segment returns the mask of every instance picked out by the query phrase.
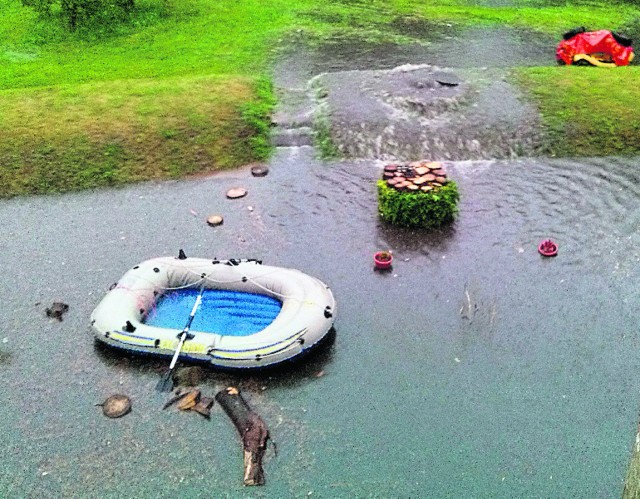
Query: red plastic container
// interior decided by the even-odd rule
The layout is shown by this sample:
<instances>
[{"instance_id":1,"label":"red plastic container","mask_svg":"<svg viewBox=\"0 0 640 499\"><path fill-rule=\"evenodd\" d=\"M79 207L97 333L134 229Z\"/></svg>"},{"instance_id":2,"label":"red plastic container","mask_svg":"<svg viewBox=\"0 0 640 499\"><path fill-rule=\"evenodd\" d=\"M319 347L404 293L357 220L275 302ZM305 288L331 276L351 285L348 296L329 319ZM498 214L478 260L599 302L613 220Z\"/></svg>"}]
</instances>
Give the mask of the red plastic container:
<instances>
[{"instance_id":1,"label":"red plastic container","mask_svg":"<svg viewBox=\"0 0 640 499\"><path fill-rule=\"evenodd\" d=\"M374 254L374 261L376 269L387 269L391 267L393 259L393 255L387 251L381 251Z\"/></svg>"},{"instance_id":2,"label":"red plastic container","mask_svg":"<svg viewBox=\"0 0 640 499\"><path fill-rule=\"evenodd\" d=\"M538 250L540 254L547 257L556 256L558 252L558 245L554 241L550 240L545 240L541 242L538 247Z\"/></svg>"}]
</instances>

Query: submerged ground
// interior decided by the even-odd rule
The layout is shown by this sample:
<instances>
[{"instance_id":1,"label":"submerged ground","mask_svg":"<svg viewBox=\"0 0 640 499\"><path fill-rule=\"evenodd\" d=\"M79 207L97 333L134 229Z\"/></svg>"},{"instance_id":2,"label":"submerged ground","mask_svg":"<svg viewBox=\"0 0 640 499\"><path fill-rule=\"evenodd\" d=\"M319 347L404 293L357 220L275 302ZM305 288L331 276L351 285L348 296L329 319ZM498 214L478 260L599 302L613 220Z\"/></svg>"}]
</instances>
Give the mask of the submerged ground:
<instances>
[{"instance_id":1,"label":"submerged ground","mask_svg":"<svg viewBox=\"0 0 640 499\"><path fill-rule=\"evenodd\" d=\"M308 148L279 149L268 178L251 178L247 170L202 180L144 185L123 190L5 201L0 206L3 229L3 262L10 276L0 288L0 311L6 319L0 348L3 385L0 488L8 495L140 496L172 493L195 497L241 493L241 453L235 430L218 407L209 422L194 414L160 409L165 400L153 389L167 362L144 362L95 348L87 317L111 284L131 266L152 256L176 254L180 247L192 256L259 257L269 264L298 268L325 281L332 287L339 303L336 343L292 372L239 378L211 372L199 386L210 395L230 382L239 383L253 406L265 417L278 444L278 457L270 454L266 463L267 487L254 493L266 496L390 496L619 496L637 419L636 373L639 368L636 304L638 299L638 175L634 162L616 160L578 161L461 162L448 165L462 192L461 217L451 229L431 235L391 229L377 222L374 186L380 170L369 163L320 163ZM120 420L107 420L94 405L117 391L133 397L133 412ZM396 256L391 274L372 271L372 252L390 247ZM71 305L62 323L45 318L44 307L57 298ZM537 242L551 236L560 244L559 256L547 261L536 252ZM227 188L242 184L250 190L245 199L231 202L223 196ZM205 225L203 214L223 212L226 224L216 230Z\"/></svg>"},{"instance_id":2,"label":"submerged ground","mask_svg":"<svg viewBox=\"0 0 640 499\"><path fill-rule=\"evenodd\" d=\"M5 317L0 354L2 379L0 491L17 496L230 496L409 497L619 496L637 421L638 304L640 195L637 159L448 161L449 175L459 183L462 197L458 222L443 231L425 233L393 229L377 219L375 185L382 163L374 160L321 161L310 146L278 147L266 178L252 178L247 168L211 177L60 196L12 199L0 203L5 281L0 287L0 314ZM267 455L265 489L242 489L240 444L231 423L216 405L210 422L195 414L160 409L166 398L153 390L167 362L133 358L95 347L87 319L109 286L134 264L153 256L178 254L180 247L190 256L261 258L266 264L297 268L330 284L339 304L336 340L298 367L282 372L240 376L207 371L198 385L209 395L231 383L238 384L269 426L278 445L278 455ZM276 134L303 136L318 96L308 81L320 71L343 71L347 60L357 69L385 69L410 62L429 63L391 50L361 66L362 54L318 55L277 74L282 101ZM107 420L94 405L117 391L133 397L133 412L120 420ZM394 250L393 272L379 273L371 268L374 250ZM43 309L56 299L71 305L63 322L47 319ZM536 252L539 240L550 237L559 242L560 254L545 260ZM233 201L224 198L227 188L245 186L249 196ZM214 212L226 217L222 227L208 228L203 219ZM465 68L440 59L454 75L463 74Z\"/></svg>"}]
</instances>

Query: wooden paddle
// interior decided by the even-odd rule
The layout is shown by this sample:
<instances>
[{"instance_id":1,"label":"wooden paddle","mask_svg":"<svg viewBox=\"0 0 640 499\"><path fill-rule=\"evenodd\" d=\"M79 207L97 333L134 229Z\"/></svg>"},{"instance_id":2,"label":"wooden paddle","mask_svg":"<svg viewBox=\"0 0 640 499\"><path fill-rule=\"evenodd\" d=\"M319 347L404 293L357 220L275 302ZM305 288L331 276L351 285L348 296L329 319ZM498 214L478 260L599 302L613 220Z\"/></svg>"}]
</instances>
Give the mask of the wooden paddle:
<instances>
[{"instance_id":1,"label":"wooden paddle","mask_svg":"<svg viewBox=\"0 0 640 499\"><path fill-rule=\"evenodd\" d=\"M179 335L179 342L167 372L160 379L156 386L156 390L162 392L168 392L172 391L174 386L173 371L177 362L180 353L185 341L194 337L189 332L192 322L201 303L204 287L204 282L200 290L185 327Z\"/></svg>"}]
</instances>

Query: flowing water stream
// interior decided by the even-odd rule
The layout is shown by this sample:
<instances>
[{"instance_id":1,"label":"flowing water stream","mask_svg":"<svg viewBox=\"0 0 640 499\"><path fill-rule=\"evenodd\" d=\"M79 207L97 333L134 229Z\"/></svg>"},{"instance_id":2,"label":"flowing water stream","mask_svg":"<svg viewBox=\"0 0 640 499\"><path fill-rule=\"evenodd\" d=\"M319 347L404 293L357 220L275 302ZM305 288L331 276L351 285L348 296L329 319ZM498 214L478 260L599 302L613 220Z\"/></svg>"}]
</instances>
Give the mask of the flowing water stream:
<instances>
[{"instance_id":1,"label":"flowing water stream","mask_svg":"<svg viewBox=\"0 0 640 499\"><path fill-rule=\"evenodd\" d=\"M640 331L638 320L640 264L640 176L637 159L607 158L588 160L515 159L447 162L450 174L461 190L460 216L450 228L428 233L387 227L377 219L375 182L383 164L374 160L320 161L312 146L278 147L266 178L253 178L246 168L205 178L131 186L124 189L0 201L3 283L0 287L0 315L4 318L0 346L0 422L0 490L4 496L51 497L220 497L246 495L265 497L619 497L637 420ZM189 256L259 258L267 264L297 268L330 284L339 303L335 341L302 364L283 371L252 375L206 372L199 386L210 395L230 383L238 384L267 422L278 445L278 455L267 454L266 488L243 490L241 445L229 420L216 408L209 422L194 414L161 409L165 399L153 389L167 362L130 357L95 346L87 319L108 288L131 266L153 256L176 255L181 247ZM278 119L282 128L304 132L314 108L302 79L291 78ZM133 397L133 412L120 420L107 420L94 405L117 391ZM395 256L392 272L374 272L371 255L378 249L392 249ZM46 319L43 309L56 299L71 305L62 322ZM551 237L559 243L559 256L547 260L537 253L538 241ZM245 186L250 194L238 201L224 198L227 188ZM203 220L212 212L224 215L224 225L211 229Z\"/></svg>"}]
</instances>

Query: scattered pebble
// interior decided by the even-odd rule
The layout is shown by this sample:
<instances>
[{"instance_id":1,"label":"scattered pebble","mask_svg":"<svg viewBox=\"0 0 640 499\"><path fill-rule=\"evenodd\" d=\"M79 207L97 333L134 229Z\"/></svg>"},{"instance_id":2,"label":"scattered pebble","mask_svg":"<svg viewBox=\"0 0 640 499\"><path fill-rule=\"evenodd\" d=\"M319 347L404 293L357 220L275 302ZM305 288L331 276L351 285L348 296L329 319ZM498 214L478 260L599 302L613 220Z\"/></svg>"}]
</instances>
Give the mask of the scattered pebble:
<instances>
[{"instance_id":1,"label":"scattered pebble","mask_svg":"<svg viewBox=\"0 0 640 499\"><path fill-rule=\"evenodd\" d=\"M194 216L198 216L198 214L195 210L191 209L189 210L192 215Z\"/></svg>"},{"instance_id":2,"label":"scattered pebble","mask_svg":"<svg viewBox=\"0 0 640 499\"><path fill-rule=\"evenodd\" d=\"M8 337L4 337L6 338L3 338L2 343L4 344L8 343L9 340Z\"/></svg>"},{"instance_id":3,"label":"scattered pebble","mask_svg":"<svg viewBox=\"0 0 640 499\"><path fill-rule=\"evenodd\" d=\"M247 207L248 211L252 212L254 209L252 206L249 206Z\"/></svg>"}]
</instances>

